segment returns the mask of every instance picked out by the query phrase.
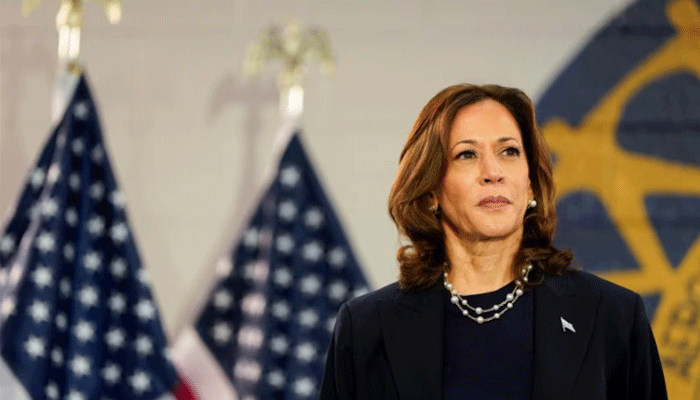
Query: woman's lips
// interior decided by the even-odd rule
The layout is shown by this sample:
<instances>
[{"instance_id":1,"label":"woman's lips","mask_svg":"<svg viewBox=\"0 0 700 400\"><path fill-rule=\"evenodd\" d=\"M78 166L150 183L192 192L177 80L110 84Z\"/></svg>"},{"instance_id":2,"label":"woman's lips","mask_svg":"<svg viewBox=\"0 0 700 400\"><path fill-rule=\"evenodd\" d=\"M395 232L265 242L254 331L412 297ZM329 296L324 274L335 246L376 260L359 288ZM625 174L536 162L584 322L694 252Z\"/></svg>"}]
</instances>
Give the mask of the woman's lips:
<instances>
[{"instance_id":1,"label":"woman's lips","mask_svg":"<svg viewBox=\"0 0 700 400\"><path fill-rule=\"evenodd\" d=\"M507 206L511 204L510 200L502 196L490 196L481 200L477 205L484 208L491 209L499 209Z\"/></svg>"}]
</instances>

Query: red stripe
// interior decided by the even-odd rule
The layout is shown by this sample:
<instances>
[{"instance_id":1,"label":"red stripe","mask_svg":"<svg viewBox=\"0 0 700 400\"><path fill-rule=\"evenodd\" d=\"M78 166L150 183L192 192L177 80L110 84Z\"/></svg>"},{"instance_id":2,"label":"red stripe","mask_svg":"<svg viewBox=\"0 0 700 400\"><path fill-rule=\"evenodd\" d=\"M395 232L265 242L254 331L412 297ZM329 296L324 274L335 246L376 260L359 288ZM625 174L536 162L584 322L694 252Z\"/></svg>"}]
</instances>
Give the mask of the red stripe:
<instances>
[{"instance_id":1,"label":"red stripe","mask_svg":"<svg viewBox=\"0 0 700 400\"><path fill-rule=\"evenodd\" d=\"M177 400L199 400L195 392L189 384L185 379L181 377L179 383L171 390L173 397Z\"/></svg>"}]
</instances>

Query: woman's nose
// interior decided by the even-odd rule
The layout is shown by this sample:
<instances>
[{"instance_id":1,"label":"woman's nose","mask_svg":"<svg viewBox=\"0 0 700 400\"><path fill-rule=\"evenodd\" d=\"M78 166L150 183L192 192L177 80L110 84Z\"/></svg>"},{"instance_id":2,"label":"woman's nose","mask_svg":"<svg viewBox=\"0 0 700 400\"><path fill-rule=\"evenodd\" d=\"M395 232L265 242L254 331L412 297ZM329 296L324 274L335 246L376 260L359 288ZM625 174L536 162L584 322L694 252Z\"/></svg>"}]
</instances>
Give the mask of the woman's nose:
<instances>
[{"instance_id":1,"label":"woman's nose","mask_svg":"<svg viewBox=\"0 0 700 400\"><path fill-rule=\"evenodd\" d=\"M487 156L482 159L482 175L481 179L483 184L492 183L498 183L502 182L504 177L502 171L501 166L496 157L492 156Z\"/></svg>"}]
</instances>

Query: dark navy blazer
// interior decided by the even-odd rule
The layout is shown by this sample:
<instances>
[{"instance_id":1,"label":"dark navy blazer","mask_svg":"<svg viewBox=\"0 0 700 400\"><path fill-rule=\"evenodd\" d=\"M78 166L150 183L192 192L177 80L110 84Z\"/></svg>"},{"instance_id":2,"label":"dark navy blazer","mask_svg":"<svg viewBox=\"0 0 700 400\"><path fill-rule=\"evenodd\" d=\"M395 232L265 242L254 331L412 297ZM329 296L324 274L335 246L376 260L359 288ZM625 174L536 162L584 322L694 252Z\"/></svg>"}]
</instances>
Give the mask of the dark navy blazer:
<instances>
[{"instance_id":1,"label":"dark navy blazer","mask_svg":"<svg viewBox=\"0 0 700 400\"><path fill-rule=\"evenodd\" d=\"M667 399L665 384L658 352L640 295L584 272L570 271L561 276L546 276L543 283L534 289L534 372L533 399L574 400L608 399L619 400ZM328 355L319 399L411 399L442 400L444 305L440 295L444 289L439 281L430 287L420 292L402 292L395 283L346 303L340 309ZM563 328L562 318L572 324L576 332Z\"/></svg>"}]
</instances>

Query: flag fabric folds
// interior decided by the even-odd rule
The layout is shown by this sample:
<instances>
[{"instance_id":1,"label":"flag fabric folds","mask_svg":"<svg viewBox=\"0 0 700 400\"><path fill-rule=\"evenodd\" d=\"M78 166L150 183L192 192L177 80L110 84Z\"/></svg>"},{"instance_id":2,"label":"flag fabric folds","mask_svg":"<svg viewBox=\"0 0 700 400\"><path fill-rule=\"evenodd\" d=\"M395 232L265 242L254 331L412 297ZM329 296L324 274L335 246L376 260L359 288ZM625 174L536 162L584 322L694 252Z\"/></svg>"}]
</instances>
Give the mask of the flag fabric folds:
<instances>
[{"instance_id":1,"label":"flag fabric folds","mask_svg":"<svg viewBox=\"0 0 700 400\"><path fill-rule=\"evenodd\" d=\"M97 111L85 79L82 75L63 117L48 140L33 170L0 239L0 341L2 361L33 400L82 400L125 399L140 400L172 397L172 392L185 393L177 372L166 351L166 339L159 320L158 310L150 290L146 271L142 266L101 134Z\"/></svg>"},{"instance_id":2,"label":"flag fabric folds","mask_svg":"<svg viewBox=\"0 0 700 400\"><path fill-rule=\"evenodd\" d=\"M367 281L353 254L339 221L325 193L303 148L299 132L288 134L289 140L281 157L273 180L264 192L232 251L217 266L218 277L188 336L180 340L175 350L175 357L184 373L204 375L199 378L188 375L203 400L218 399L216 392L208 396L198 389L213 386L213 373L201 374L206 368L201 363L212 362L236 393L225 398L252 399L298 399L317 398L327 350L338 309L343 302L368 290ZM197 341L208 355L202 358L185 351L178 357L178 346L197 347L188 342ZM196 359L204 360L195 366Z\"/></svg>"}]
</instances>

